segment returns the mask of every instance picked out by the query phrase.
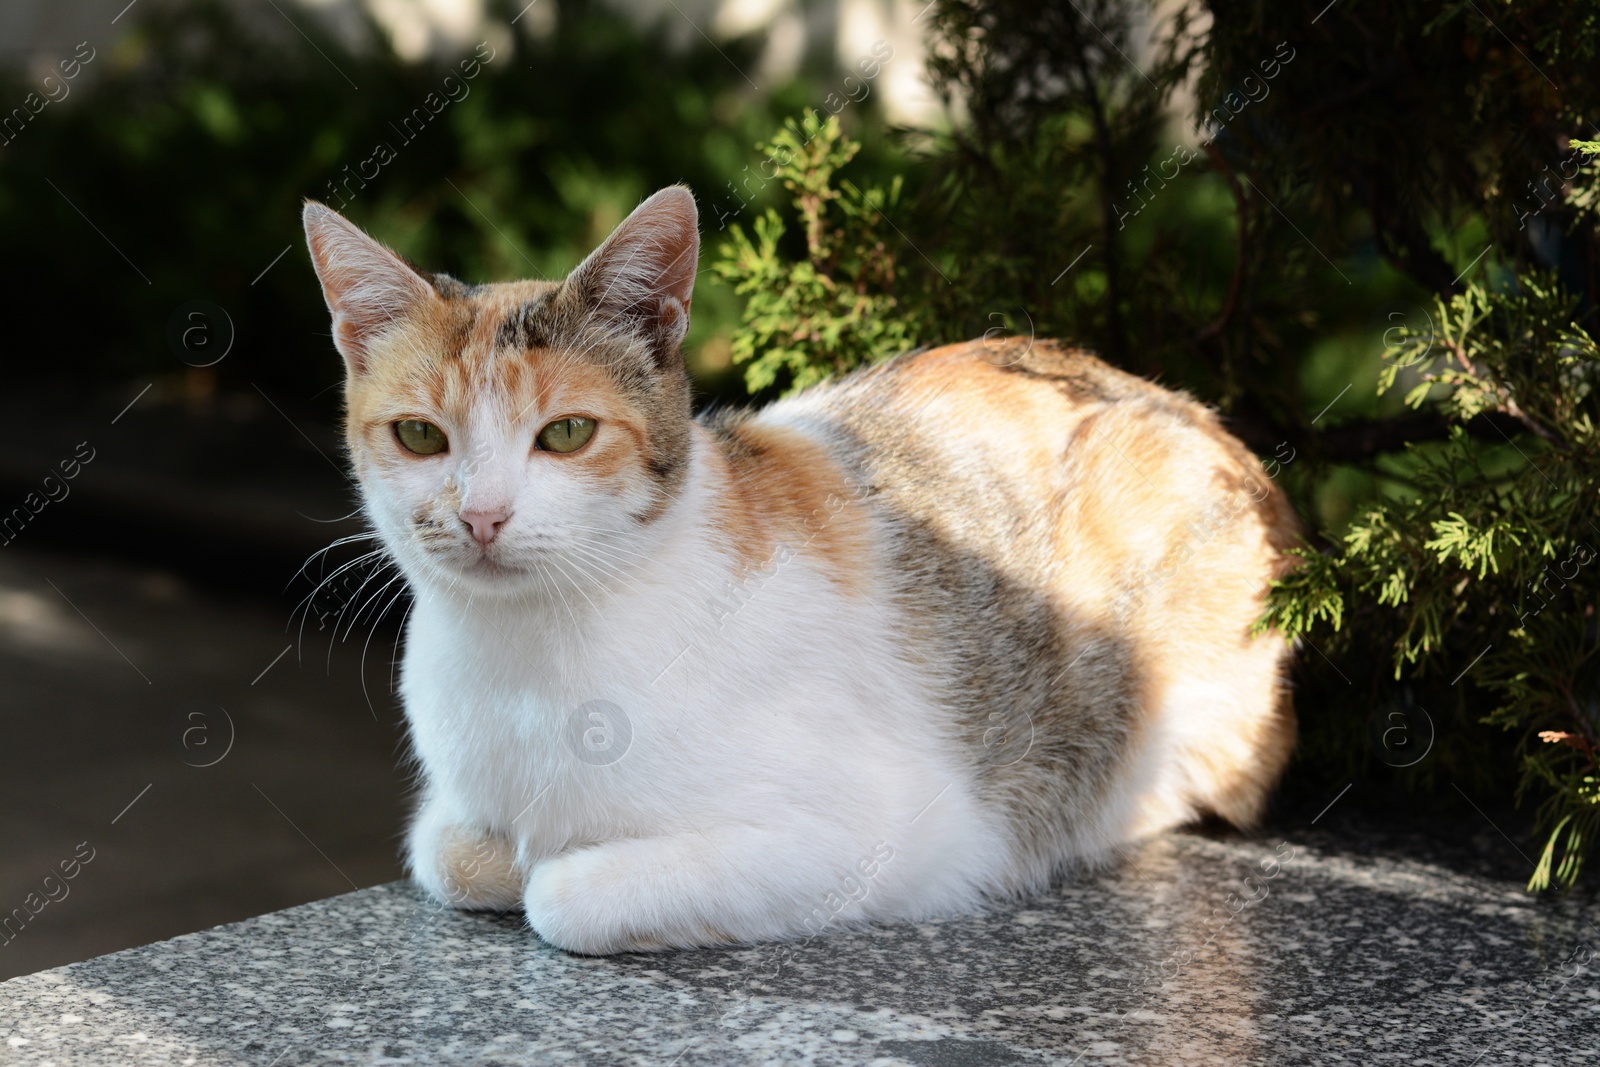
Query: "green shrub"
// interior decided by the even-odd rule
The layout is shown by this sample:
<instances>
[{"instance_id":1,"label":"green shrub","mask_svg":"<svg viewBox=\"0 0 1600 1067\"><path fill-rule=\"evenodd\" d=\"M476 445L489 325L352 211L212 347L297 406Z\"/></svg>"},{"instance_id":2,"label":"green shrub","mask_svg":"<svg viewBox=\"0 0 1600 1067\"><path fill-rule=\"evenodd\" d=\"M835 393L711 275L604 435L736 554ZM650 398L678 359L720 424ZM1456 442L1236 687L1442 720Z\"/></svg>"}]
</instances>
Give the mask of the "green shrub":
<instances>
[{"instance_id":1,"label":"green shrub","mask_svg":"<svg viewBox=\"0 0 1600 1067\"><path fill-rule=\"evenodd\" d=\"M859 144L843 136L837 117L821 120L809 112L800 123L792 119L758 150L790 195L804 241L804 256L792 262L779 252L787 227L782 215L770 207L753 223L754 239L737 223L732 226L714 268L744 299L742 327L732 342L733 360L744 365L746 387L754 394L782 381L791 392L908 349L914 344L917 308L903 306L894 294L898 259L885 239L883 220L899 203L902 180L894 178L886 191L876 185L863 192L845 180L843 190L833 185L836 172L858 154Z\"/></svg>"}]
</instances>

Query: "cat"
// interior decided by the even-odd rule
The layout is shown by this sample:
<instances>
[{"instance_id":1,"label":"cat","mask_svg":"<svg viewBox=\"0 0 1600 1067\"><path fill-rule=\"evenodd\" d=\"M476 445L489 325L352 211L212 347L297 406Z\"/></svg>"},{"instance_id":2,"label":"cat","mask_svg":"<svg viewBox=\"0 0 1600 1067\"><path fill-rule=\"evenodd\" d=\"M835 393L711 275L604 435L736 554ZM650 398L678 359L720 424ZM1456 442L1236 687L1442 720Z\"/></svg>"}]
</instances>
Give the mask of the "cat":
<instances>
[{"instance_id":1,"label":"cat","mask_svg":"<svg viewBox=\"0 0 1600 1067\"><path fill-rule=\"evenodd\" d=\"M1209 815L1249 827L1286 764L1295 736L1285 640L1271 632L1250 636L1269 582L1288 571L1298 526L1282 493L1206 407L1060 344L1022 339L956 344L904 355L758 409L693 417L683 354L699 251L696 202L685 187L651 195L564 280L471 285L417 268L320 203L305 203L304 229L346 368L346 442L368 519L412 589L400 687L420 784L404 850L411 875L434 898L464 909L523 910L533 931L560 949L591 955L793 938L849 925L967 913L1115 856L1127 842Z\"/></svg>"}]
</instances>

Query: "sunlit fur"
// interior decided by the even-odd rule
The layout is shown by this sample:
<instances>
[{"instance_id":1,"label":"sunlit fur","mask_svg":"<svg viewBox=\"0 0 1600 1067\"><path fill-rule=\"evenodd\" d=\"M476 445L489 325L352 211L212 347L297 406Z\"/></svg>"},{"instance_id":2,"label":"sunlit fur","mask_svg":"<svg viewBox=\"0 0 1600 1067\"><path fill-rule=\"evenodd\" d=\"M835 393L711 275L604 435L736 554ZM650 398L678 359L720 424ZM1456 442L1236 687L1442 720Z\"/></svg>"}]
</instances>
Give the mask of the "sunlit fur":
<instances>
[{"instance_id":1,"label":"sunlit fur","mask_svg":"<svg viewBox=\"0 0 1600 1067\"><path fill-rule=\"evenodd\" d=\"M649 199L566 281L471 286L419 271L319 204L307 204L305 226L347 368L347 443L370 521L414 590L401 687L422 782L406 853L415 878L440 899L467 908L522 908L539 936L571 951L597 953L800 936L854 922L959 913L1113 855L1120 844L1211 812L1244 825L1256 818L1293 745L1283 639L1248 633L1296 535L1292 513L1258 464L1199 404L1047 342L967 343L906 356L756 411L693 420L681 354L698 251L693 198L672 188ZM597 420L593 440L569 456L534 448L541 427L570 414ZM392 424L415 417L440 426L448 451L419 457L399 445ZM463 511L508 515L486 547L472 538Z\"/></svg>"}]
</instances>

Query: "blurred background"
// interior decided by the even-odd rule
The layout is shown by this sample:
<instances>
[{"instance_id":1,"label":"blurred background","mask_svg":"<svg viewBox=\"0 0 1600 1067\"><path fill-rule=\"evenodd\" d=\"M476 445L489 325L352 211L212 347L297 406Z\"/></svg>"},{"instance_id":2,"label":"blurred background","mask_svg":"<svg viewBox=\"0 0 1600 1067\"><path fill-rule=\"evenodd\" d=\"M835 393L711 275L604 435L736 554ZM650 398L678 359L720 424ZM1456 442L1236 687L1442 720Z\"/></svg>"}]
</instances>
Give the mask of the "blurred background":
<instances>
[{"instance_id":1,"label":"blurred background","mask_svg":"<svg viewBox=\"0 0 1600 1067\"><path fill-rule=\"evenodd\" d=\"M342 371L299 228L300 201L320 198L420 264L471 281L562 276L650 191L680 181L698 194L704 250L686 354L702 405L763 401L822 376L923 344L985 336L1064 337L1217 406L1307 518L1307 578L1279 594L1273 621L1301 639L1302 748L1274 818L1314 813L1342 786L1358 784L1340 811L1429 812L1502 828L1539 886L1574 881L1582 842L1600 828L1594 757L1600 714L1593 568L1564 571L1558 607L1532 627L1529 595L1552 563L1573 559L1594 511L1594 205L1595 5L1115 2L1051 5L880 0L13 0L0 8L0 261L5 261L0 524L0 911L0 979L392 879L408 784L392 677L407 600L392 571L339 540L362 530L337 431ZM77 859L65 896L45 900L44 878Z\"/></svg>"}]
</instances>

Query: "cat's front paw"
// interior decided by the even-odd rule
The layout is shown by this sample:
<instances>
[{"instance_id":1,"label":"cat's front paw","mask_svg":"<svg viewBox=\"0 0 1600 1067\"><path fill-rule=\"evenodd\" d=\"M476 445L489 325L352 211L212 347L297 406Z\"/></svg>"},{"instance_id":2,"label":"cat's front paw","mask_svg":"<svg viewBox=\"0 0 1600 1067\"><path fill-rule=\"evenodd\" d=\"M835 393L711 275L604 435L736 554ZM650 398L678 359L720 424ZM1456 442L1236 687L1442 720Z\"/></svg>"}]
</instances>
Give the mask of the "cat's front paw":
<instances>
[{"instance_id":1,"label":"cat's front paw","mask_svg":"<svg viewBox=\"0 0 1600 1067\"><path fill-rule=\"evenodd\" d=\"M508 838L460 826L449 826L438 831L427 860L415 856L414 873L424 889L443 903L462 910L506 911L515 909L521 900L524 880L516 862L516 848Z\"/></svg>"},{"instance_id":2,"label":"cat's front paw","mask_svg":"<svg viewBox=\"0 0 1600 1067\"><path fill-rule=\"evenodd\" d=\"M640 842L621 842L580 849L543 860L531 870L523 900L529 925L544 941L569 952L588 956L736 943L740 938L707 922L697 908L688 909L652 883L651 870Z\"/></svg>"},{"instance_id":3,"label":"cat's front paw","mask_svg":"<svg viewBox=\"0 0 1600 1067\"><path fill-rule=\"evenodd\" d=\"M593 847L552 857L537 864L530 873L523 899L525 913L530 927L546 942L567 951L588 956L666 948L662 943L646 944L643 939L623 929L617 910L604 907L600 898L616 895L615 876L606 877L603 847Z\"/></svg>"}]
</instances>

